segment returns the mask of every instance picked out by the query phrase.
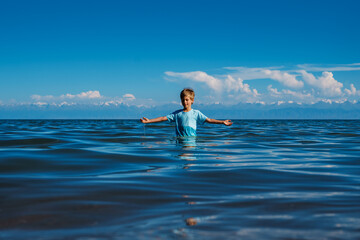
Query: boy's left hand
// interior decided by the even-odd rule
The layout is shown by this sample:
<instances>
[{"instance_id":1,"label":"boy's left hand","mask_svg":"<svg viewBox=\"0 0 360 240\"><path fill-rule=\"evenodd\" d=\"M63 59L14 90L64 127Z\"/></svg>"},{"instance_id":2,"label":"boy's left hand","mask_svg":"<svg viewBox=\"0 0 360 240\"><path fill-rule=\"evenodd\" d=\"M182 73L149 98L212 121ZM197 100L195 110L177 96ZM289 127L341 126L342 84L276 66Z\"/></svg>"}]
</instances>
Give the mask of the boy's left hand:
<instances>
[{"instance_id":1,"label":"boy's left hand","mask_svg":"<svg viewBox=\"0 0 360 240\"><path fill-rule=\"evenodd\" d=\"M225 120L223 124L227 126L230 126L234 123L230 120Z\"/></svg>"}]
</instances>

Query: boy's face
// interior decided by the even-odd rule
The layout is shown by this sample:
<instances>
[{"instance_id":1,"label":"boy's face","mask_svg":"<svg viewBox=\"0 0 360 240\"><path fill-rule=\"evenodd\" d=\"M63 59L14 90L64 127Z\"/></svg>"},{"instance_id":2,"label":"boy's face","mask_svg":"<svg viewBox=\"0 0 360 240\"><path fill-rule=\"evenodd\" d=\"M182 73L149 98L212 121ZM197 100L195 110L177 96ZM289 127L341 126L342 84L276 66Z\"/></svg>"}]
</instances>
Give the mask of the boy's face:
<instances>
[{"instance_id":1,"label":"boy's face","mask_svg":"<svg viewBox=\"0 0 360 240\"><path fill-rule=\"evenodd\" d=\"M192 100L189 96L185 96L182 100L182 104L184 107L185 108L191 108L192 103L193 105L194 100Z\"/></svg>"}]
</instances>

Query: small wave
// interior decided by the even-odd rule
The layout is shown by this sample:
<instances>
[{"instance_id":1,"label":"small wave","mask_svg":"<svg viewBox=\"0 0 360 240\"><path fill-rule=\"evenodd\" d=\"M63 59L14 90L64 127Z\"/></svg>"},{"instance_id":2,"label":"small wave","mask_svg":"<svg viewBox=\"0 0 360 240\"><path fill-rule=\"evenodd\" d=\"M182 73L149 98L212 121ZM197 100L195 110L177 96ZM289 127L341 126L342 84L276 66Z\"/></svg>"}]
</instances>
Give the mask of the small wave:
<instances>
[{"instance_id":1,"label":"small wave","mask_svg":"<svg viewBox=\"0 0 360 240\"><path fill-rule=\"evenodd\" d=\"M0 208L0 238L8 239L41 238L49 235L48 239L109 239L156 238L214 239L223 238L236 239L243 237L252 239L311 238L324 238L359 239L359 193L360 121L277 121L273 120L243 121L234 120L233 127L210 125L199 126L198 135L191 144L177 140L174 136L174 126L166 124L143 125L137 120L113 120L109 121L91 120L35 120L27 121L0 121L0 130L3 134L0 138L0 183L2 204Z\"/></svg>"}]
</instances>

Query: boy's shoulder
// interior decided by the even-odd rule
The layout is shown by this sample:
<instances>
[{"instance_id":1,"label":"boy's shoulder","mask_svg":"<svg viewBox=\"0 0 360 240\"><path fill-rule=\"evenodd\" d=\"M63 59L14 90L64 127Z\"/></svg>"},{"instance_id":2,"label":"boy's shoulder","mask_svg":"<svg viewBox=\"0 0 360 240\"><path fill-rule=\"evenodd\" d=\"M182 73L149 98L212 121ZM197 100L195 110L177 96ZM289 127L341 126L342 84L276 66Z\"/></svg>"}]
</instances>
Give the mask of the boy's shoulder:
<instances>
[{"instance_id":1,"label":"boy's shoulder","mask_svg":"<svg viewBox=\"0 0 360 240\"><path fill-rule=\"evenodd\" d=\"M202 112L201 111L196 109L192 109L194 114L202 114Z\"/></svg>"},{"instance_id":2,"label":"boy's shoulder","mask_svg":"<svg viewBox=\"0 0 360 240\"><path fill-rule=\"evenodd\" d=\"M183 112L183 109L178 109L180 110L177 110L171 113L175 115L179 113Z\"/></svg>"}]
</instances>

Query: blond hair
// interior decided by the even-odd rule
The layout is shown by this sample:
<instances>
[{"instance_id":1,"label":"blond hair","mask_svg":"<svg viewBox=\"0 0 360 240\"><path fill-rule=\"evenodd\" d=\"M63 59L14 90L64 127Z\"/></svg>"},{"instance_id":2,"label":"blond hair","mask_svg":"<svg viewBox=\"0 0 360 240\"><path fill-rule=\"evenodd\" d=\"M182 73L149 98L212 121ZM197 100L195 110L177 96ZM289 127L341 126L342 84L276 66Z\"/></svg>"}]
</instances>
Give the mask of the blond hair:
<instances>
[{"instance_id":1,"label":"blond hair","mask_svg":"<svg viewBox=\"0 0 360 240\"><path fill-rule=\"evenodd\" d=\"M190 99L194 101L195 95L195 93L193 89L189 88L185 88L181 91L180 96L181 100L185 99L183 98L187 96L190 98Z\"/></svg>"}]
</instances>

